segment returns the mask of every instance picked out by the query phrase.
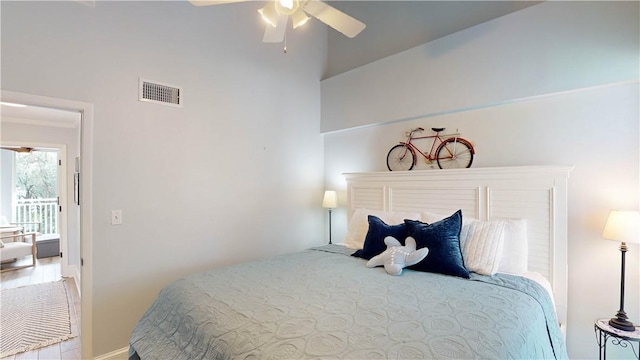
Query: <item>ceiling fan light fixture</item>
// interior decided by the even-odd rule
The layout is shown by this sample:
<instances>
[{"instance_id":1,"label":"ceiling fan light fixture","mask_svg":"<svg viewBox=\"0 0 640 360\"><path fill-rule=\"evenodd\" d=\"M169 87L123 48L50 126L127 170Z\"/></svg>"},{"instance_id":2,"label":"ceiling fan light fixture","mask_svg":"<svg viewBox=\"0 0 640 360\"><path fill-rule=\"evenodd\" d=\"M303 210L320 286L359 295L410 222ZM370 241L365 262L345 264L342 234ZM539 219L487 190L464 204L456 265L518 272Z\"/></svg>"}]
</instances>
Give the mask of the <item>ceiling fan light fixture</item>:
<instances>
[{"instance_id":1,"label":"ceiling fan light fixture","mask_svg":"<svg viewBox=\"0 0 640 360\"><path fill-rule=\"evenodd\" d=\"M259 9L258 12L266 23L271 26L266 26L263 42L281 42L285 40L286 28L290 17L294 29L303 25L312 17L320 21L351 39L365 29L366 25L362 22L344 13L321 0L268 0L263 8ZM197 6L206 5L213 5L225 3L250 1L248 0L189 0L192 4Z\"/></svg>"},{"instance_id":2,"label":"ceiling fan light fixture","mask_svg":"<svg viewBox=\"0 0 640 360\"><path fill-rule=\"evenodd\" d=\"M276 8L275 2L270 2L265 6L257 11L262 17L265 22L273 27L277 26L280 16Z\"/></svg>"},{"instance_id":3,"label":"ceiling fan light fixture","mask_svg":"<svg viewBox=\"0 0 640 360\"><path fill-rule=\"evenodd\" d=\"M278 14L286 16L292 15L293 14L298 10L299 6L299 1L297 0L274 0L274 5L276 10Z\"/></svg>"},{"instance_id":4,"label":"ceiling fan light fixture","mask_svg":"<svg viewBox=\"0 0 640 360\"><path fill-rule=\"evenodd\" d=\"M294 5L294 0L278 0L279 4L284 7L288 9L293 9Z\"/></svg>"},{"instance_id":5,"label":"ceiling fan light fixture","mask_svg":"<svg viewBox=\"0 0 640 360\"><path fill-rule=\"evenodd\" d=\"M301 9L299 9L291 15L292 23L292 25L294 29L303 25L310 19Z\"/></svg>"}]
</instances>

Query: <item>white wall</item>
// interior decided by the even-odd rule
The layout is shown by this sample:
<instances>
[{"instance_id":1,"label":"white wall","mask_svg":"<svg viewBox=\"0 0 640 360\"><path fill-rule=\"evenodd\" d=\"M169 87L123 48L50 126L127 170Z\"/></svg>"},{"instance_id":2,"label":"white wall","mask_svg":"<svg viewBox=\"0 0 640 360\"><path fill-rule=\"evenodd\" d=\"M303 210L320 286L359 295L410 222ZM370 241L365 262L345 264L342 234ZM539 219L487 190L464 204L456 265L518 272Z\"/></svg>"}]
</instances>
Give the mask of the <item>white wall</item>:
<instances>
[{"instance_id":1,"label":"white wall","mask_svg":"<svg viewBox=\"0 0 640 360\"><path fill-rule=\"evenodd\" d=\"M12 211L12 204L13 184L14 180L13 177L14 159L13 152L9 150L0 150L0 215L5 216L8 221L12 221L11 217ZM0 127L0 135L2 130Z\"/></svg>"},{"instance_id":2,"label":"white wall","mask_svg":"<svg viewBox=\"0 0 640 360\"><path fill-rule=\"evenodd\" d=\"M1 2L2 89L93 103L93 259L85 259L85 266L92 266L93 276L93 295L93 351L94 357L126 346L134 325L156 296L160 288L176 278L201 270L296 250L324 243L324 212L320 205L323 189L323 139L320 133L320 78L326 55L326 27L314 23L300 31L288 33L288 54L283 54L281 45L261 43L264 28L256 12L259 2L196 8L186 2L96 2L93 8L74 2ZM174 108L137 101L138 76L184 87L184 108ZM122 208L124 225L110 226L110 210ZM248 17L256 22L237 21Z\"/></svg>"},{"instance_id":3,"label":"white wall","mask_svg":"<svg viewBox=\"0 0 640 360\"><path fill-rule=\"evenodd\" d=\"M325 134L325 180L328 187L338 189L341 203L346 203L346 186L342 172L386 171L385 157L389 148L402 139L406 130L416 127L446 127L452 130L458 129L475 144L477 152L473 167L557 164L576 166L569 179L569 298L567 342L570 358L580 359L596 357L597 349L593 332L593 320L612 317L619 308L620 251L618 243L602 240L601 234L610 208L639 209L640 166L639 124L640 114L638 72L638 3L589 3L547 2L439 40L437 46L467 55L465 59L451 58L447 65L422 55L436 45L428 44L335 77L323 82L323 129L363 125L370 125ZM626 301L625 309L634 323L640 323L640 246L631 245L627 256ZM620 33L615 36L636 39L629 42L603 36L589 46L564 40L563 32L584 33L587 38L594 39L588 28L594 26L605 29L634 27L627 23L631 20L635 28L633 34ZM494 68L508 70L503 76L496 72L492 87L482 88L486 78L469 69L463 69L468 75L466 82L455 76L459 67L492 56ZM563 65L569 73L566 77L552 65L548 73L527 58L532 54L545 53L546 59L565 59L575 51L582 55ZM513 43L500 40L508 34L537 31L531 24L538 24L540 32L556 34L544 41ZM334 212L334 238L341 239L346 231L346 214L344 208ZM609 358L633 358L632 351L609 345ZM423 73L433 62L445 76L433 78ZM629 64L623 54L635 54L635 67L619 65L619 54ZM612 70L583 54L601 52L602 61L611 63ZM464 96L446 83L449 76L460 83ZM324 94L340 88L349 90L341 99ZM383 85L372 87L372 79L389 80ZM577 90L556 93L564 85ZM468 109L467 95L474 99L473 109ZM499 88L503 84L514 91L510 94ZM446 113L438 115L435 106L442 106ZM356 120L338 118L337 114L346 114ZM574 16L560 17L569 8ZM418 91L412 91L415 83L424 84ZM370 100L365 107L360 101L368 96ZM490 47L479 47L477 43L491 43ZM565 30L565 21L571 21L572 27ZM517 72L513 64L525 64ZM580 85L581 73L584 78L584 86ZM419 164L421 169L429 168L426 164ZM388 121L385 125L371 125Z\"/></svg>"}]
</instances>

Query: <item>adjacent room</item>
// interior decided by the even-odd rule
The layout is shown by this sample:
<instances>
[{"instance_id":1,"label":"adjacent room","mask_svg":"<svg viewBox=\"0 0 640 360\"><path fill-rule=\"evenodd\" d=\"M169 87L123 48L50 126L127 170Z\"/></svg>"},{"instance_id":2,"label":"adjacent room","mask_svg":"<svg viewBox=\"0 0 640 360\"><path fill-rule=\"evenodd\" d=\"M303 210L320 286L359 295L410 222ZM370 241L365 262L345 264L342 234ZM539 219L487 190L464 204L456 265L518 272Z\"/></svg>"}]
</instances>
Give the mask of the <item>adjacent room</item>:
<instances>
[{"instance_id":1,"label":"adjacent room","mask_svg":"<svg viewBox=\"0 0 640 360\"><path fill-rule=\"evenodd\" d=\"M0 151L2 183L0 195L1 236L0 253L2 260L0 267L0 280L3 324L0 339L0 357L11 359L17 353L24 358L80 358L79 309L80 259L78 177L75 161L79 154L79 134L80 114L76 112L56 110L44 107L7 105L2 104L2 147ZM28 317L21 311L29 307ZM68 316L59 317L58 309ZM66 318L58 323L53 319Z\"/></svg>"},{"instance_id":2,"label":"adjacent room","mask_svg":"<svg viewBox=\"0 0 640 360\"><path fill-rule=\"evenodd\" d=\"M248 269L282 255L305 253L309 269L327 269L305 279L305 287L332 295L318 298L343 311L361 300L372 306L373 298L349 299L347 289L369 293L341 270L371 276L390 286L427 276L445 290L428 301L436 307L460 310L465 300L450 300L449 280L464 287L468 278L406 268L397 278L381 268L368 269L363 258L348 256L364 244L350 242L357 210L368 207L402 215L379 214L380 219L418 229L443 221L433 213L455 218L455 211L462 208L462 219L473 218L488 222L501 218L528 217L530 241L528 265L549 279L560 330L552 336L572 359L596 358L602 349L594 333L595 321L614 317L621 306L621 240L608 231L610 210L639 211L640 197L640 3L636 1L330 1L290 2L305 12L289 11L270 2L244 1L222 4L215 1L4 1L0 2L1 101L73 112L81 118L70 130L75 140L48 141L67 144L66 205L72 207L68 266L81 294L81 359L124 359L144 353L140 321L164 290L206 271L228 275L225 281L244 278L232 269ZM441 170L436 162L419 156L412 171L388 171L388 150L407 139L406 132L419 128L459 134L473 145L473 161L469 169ZM640 324L640 247L634 237L626 241L624 308L630 322ZM60 127L8 118L2 105L1 145L17 145L27 130L45 135L63 131ZM502 340L468 328L443 350L462 349L491 358L478 347L499 348ZM334 18L322 18L327 4L364 24L337 31ZM634 360L640 351L637 341L630 347L615 346L609 338L607 357ZM287 278L294 294L297 272L278 273L275 267L258 275L267 284ZM337 358L361 349L336 329L333 340L351 344ZM263 337L256 337L235 351L259 351ZM386 349L375 349L384 357L402 356L393 343ZM335 191L336 202L322 207L325 190ZM308 249L327 245L331 236L333 244L323 257ZM149 97L149 88L166 90L169 96ZM429 185L409 193L413 179ZM273 5L278 23L265 24ZM493 207L494 201L514 201L519 205ZM419 289L400 296L431 296ZM346 281L329 287L325 276ZM434 357L438 346L423 349ZM502 279L491 270L486 279ZM308 328L297 322L298 333ZM497 310L496 322L505 315Z\"/></svg>"}]
</instances>

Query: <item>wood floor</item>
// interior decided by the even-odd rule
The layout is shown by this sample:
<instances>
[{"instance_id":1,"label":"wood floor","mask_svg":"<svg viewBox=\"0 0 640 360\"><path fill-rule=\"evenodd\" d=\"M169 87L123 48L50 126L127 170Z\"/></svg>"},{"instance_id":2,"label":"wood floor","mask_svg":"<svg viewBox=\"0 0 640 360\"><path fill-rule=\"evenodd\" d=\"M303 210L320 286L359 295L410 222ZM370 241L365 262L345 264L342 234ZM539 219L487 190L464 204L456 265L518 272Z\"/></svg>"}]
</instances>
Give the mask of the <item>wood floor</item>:
<instances>
[{"instance_id":1,"label":"wood floor","mask_svg":"<svg viewBox=\"0 0 640 360\"><path fill-rule=\"evenodd\" d=\"M70 316L72 333L78 336L63 342L45 347L35 350L14 355L3 358L1 360L77 360L81 359L81 352L79 331L80 327L80 300L76 286L73 278L67 278L65 282L67 289L67 294L70 305ZM37 259L36 268L32 267L13 271L5 272L0 274L0 288L5 289L19 287L34 284L56 281L61 279L61 266L59 257L51 257L47 258Z\"/></svg>"}]
</instances>

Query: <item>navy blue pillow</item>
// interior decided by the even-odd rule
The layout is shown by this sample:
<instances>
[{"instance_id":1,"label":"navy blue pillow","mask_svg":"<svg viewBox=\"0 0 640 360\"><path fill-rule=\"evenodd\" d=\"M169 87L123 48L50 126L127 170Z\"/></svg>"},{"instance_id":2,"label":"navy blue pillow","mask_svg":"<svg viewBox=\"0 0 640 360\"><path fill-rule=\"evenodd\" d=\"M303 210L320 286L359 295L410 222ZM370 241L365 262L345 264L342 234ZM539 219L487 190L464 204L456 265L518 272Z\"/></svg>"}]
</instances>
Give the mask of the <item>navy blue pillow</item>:
<instances>
[{"instance_id":1,"label":"navy blue pillow","mask_svg":"<svg viewBox=\"0 0 640 360\"><path fill-rule=\"evenodd\" d=\"M462 223L462 212L459 210L449 217L431 224L426 224L419 221L409 220L404 220L408 227L408 236L415 238L418 249L426 247L430 250L427 257L421 262L408 268L415 270L421 271L438 273L466 278L470 278L470 273L465 267L461 251L459 239Z\"/></svg>"},{"instance_id":2,"label":"navy blue pillow","mask_svg":"<svg viewBox=\"0 0 640 360\"><path fill-rule=\"evenodd\" d=\"M386 245L383 240L388 236L394 237L404 245L405 240L407 236L407 232L408 226L404 223L396 225L388 225L376 216L370 215L369 214L368 219L369 228L364 241L363 249L357 250L352 256L363 258L368 260L378 255L386 250Z\"/></svg>"}]
</instances>

